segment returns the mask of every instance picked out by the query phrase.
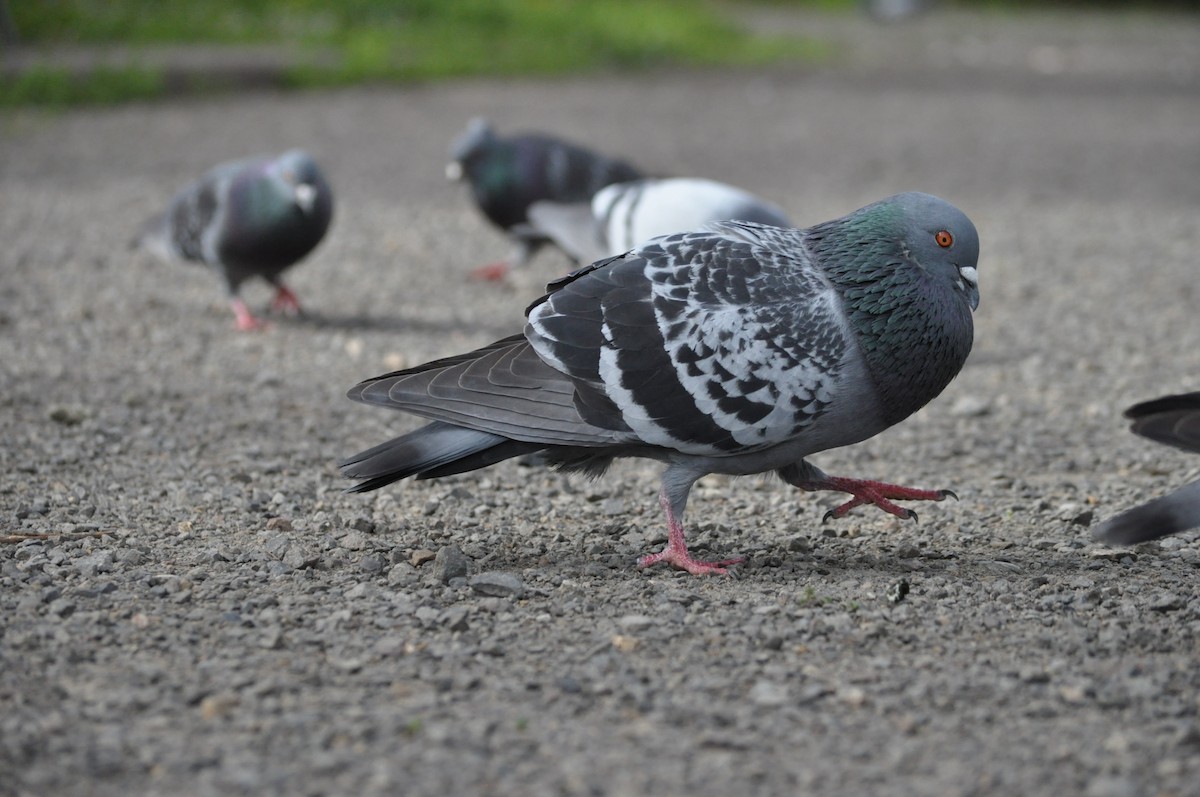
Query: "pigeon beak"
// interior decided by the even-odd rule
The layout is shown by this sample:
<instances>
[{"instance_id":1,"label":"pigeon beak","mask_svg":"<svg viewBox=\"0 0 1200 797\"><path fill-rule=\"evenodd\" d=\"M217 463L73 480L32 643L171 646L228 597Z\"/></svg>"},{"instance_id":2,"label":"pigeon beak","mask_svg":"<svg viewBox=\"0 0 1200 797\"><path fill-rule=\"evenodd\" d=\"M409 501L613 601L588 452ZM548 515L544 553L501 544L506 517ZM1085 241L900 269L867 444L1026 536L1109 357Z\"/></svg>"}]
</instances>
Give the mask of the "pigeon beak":
<instances>
[{"instance_id":1,"label":"pigeon beak","mask_svg":"<svg viewBox=\"0 0 1200 797\"><path fill-rule=\"evenodd\" d=\"M978 278L977 269L973 266L960 266L958 270L960 275L960 283L966 293L970 306L973 311L978 308L979 300Z\"/></svg>"},{"instance_id":2,"label":"pigeon beak","mask_svg":"<svg viewBox=\"0 0 1200 797\"><path fill-rule=\"evenodd\" d=\"M297 204L306 215L311 213L316 199L317 191L315 187L307 183L303 183L296 186L294 190L295 199Z\"/></svg>"},{"instance_id":3,"label":"pigeon beak","mask_svg":"<svg viewBox=\"0 0 1200 797\"><path fill-rule=\"evenodd\" d=\"M463 174L462 165L457 161L450 161L445 168L445 174L447 179L451 181L457 181L462 179Z\"/></svg>"}]
</instances>

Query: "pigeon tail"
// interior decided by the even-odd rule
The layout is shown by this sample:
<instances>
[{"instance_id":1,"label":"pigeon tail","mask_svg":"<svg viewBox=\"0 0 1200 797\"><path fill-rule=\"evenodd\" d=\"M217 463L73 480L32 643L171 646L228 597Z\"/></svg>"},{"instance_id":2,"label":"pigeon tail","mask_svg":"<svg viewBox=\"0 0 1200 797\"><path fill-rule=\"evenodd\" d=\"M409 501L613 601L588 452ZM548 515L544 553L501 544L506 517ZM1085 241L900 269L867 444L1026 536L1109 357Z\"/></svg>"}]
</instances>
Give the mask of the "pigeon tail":
<instances>
[{"instance_id":1,"label":"pigeon tail","mask_svg":"<svg viewBox=\"0 0 1200 797\"><path fill-rule=\"evenodd\" d=\"M1138 506L1112 518L1097 526L1093 533L1095 539L1113 545L1133 545L1200 527L1200 482L1193 482L1167 495Z\"/></svg>"},{"instance_id":2,"label":"pigeon tail","mask_svg":"<svg viewBox=\"0 0 1200 797\"><path fill-rule=\"evenodd\" d=\"M439 421L435 421L421 428L359 453L339 463L343 476L363 480L347 492L368 492L411 476L421 479L441 477L478 469L512 457L540 450L543 446L511 440L502 436L474 430Z\"/></svg>"}]
</instances>

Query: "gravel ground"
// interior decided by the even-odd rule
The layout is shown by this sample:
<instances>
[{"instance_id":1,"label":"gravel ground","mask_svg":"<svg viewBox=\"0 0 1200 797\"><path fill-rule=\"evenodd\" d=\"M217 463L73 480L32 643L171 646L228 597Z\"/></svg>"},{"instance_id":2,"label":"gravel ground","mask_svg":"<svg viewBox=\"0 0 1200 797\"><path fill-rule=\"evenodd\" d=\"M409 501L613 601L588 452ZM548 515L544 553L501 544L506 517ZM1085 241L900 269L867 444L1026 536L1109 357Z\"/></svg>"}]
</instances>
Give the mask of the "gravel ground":
<instances>
[{"instance_id":1,"label":"gravel ground","mask_svg":"<svg viewBox=\"0 0 1200 797\"><path fill-rule=\"evenodd\" d=\"M1090 542L1088 524L1194 477L1198 461L1130 436L1119 415L1128 402L1197 386L1195 253L1200 247L1200 67L1168 53L1200 50L1196 17L1009 21L947 15L903 30L913 62L882 64L852 55L835 68L514 82L292 95L259 94L57 114L17 113L0 120L0 535L0 795L369 795L1084 794L1094 797L1195 794L1200 777L1200 534L1114 552ZM468 270L508 250L441 173L447 141L478 112L502 128L554 129L659 171L722 178L776 200L804 223L828 219L892 192L921 189L947 197L975 219L983 242L976 348L965 370L937 402L869 443L813 458L826 471L956 490L962 500L921 507L920 526L862 510L839 522L820 522L836 497L799 494L776 480L705 478L693 494L690 538L701 553L747 555L732 579L633 569L635 557L665 543L654 464L623 462L598 483L506 463L460 477L347 496L333 461L415 425L411 418L349 403L343 392L360 378L488 342L519 327L522 308L566 262L548 251L504 287L464 282ZM201 269L163 266L125 249L137 223L213 162L294 145L309 147L324 165L339 199L331 236L292 279L312 316L239 335L215 281ZM839 21L846 42L896 41Z\"/></svg>"}]
</instances>

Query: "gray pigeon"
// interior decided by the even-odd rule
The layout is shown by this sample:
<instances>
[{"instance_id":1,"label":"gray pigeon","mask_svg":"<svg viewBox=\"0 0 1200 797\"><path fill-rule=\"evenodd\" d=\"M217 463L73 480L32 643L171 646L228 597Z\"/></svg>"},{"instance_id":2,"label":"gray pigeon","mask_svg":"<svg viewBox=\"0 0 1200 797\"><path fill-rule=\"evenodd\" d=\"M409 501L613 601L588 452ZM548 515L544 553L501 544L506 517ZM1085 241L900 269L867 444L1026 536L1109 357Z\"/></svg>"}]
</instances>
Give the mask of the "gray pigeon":
<instances>
[{"instance_id":1,"label":"gray pigeon","mask_svg":"<svg viewBox=\"0 0 1200 797\"><path fill-rule=\"evenodd\" d=\"M250 311L238 293L243 282L252 277L262 277L276 288L272 309L294 312L301 310L296 295L281 281L281 274L313 250L326 233L331 220L333 203L330 189L313 159L301 150L290 150L276 157L257 158L221 164L177 194L165 212L147 221L135 243L165 259L206 263L223 277L239 330L257 329L263 325Z\"/></svg>"},{"instance_id":2,"label":"gray pigeon","mask_svg":"<svg viewBox=\"0 0 1200 797\"><path fill-rule=\"evenodd\" d=\"M695 230L710 222L729 220L749 221L783 227L793 226L780 208L741 189L711 180L691 178L653 178L606 186L594 195L590 203L565 203L542 201L531 204L528 215L533 226L543 232L578 262L585 263L622 253L653 237L686 230Z\"/></svg>"},{"instance_id":3,"label":"gray pigeon","mask_svg":"<svg viewBox=\"0 0 1200 797\"><path fill-rule=\"evenodd\" d=\"M1200 480L1189 484L1167 495L1138 506L1100 524L1093 532L1094 538L1110 544L1131 545L1200 527ZM1149 439L1187 451L1200 453L1200 393L1189 393L1161 398L1137 404L1126 410L1125 416L1133 420L1132 431Z\"/></svg>"},{"instance_id":4,"label":"gray pigeon","mask_svg":"<svg viewBox=\"0 0 1200 797\"><path fill-rule=\"evenodd\" d=\"M670 534L665 550L639 559L640 567L665 562L695 574L719 573L739 559L708 563L691 558L685 542L682 518L692 484L707 473L739 475L772 471L801 490L835 490L853 496L826 515L839 518L858 505L872 504L902 519L916 516L893 500L941 500L953 493L829 476L804 459L811 454L865 440L909 416L940 393L965 363L973 341L972 310L978 305L976 229L962 211L931 195L906 192L805 230L730 221L654 239L623 255L597 262L547 286L549 293L528 308L525 331L471 352L367 380L348 391L351 399L422 415L432 423L340 462L343 475L363 480L351 491L369 491L410 476L423 479L456 474L536 451L546 464L599 476L617 456L643 456L665 463L660 496Z\"/></svg>"},{"instance_id":5,"label":"gray pigeon","mask_svg":"<svg viewBox=\"0 0 1200 797\"><path fill-rule=\"evenodd\" d=\"M643 173L630 164L604 156L549 135L531 134L502 137L497 135L483 118L475 118L451 147L451 161L445 171L451 180L466 179L476 203L485 216L515 242L517 248L508 259L481 267L472 274L477 279L500 280L513 268L521 266L549 239L529 223L527 212L532 203L543 200L566 203L587 202L601 188L615 182L625 182L641 178Z\"/></svg>"}]
</instances>

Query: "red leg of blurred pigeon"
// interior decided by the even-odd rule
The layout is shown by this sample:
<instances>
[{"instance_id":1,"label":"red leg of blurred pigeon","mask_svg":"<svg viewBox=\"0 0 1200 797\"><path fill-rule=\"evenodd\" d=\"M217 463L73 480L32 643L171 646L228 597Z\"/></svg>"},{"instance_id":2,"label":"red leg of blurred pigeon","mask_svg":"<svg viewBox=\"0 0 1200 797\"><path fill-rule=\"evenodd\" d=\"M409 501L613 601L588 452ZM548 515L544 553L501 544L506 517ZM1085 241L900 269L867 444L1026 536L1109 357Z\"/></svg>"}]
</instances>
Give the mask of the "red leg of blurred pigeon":
<instances>
[{"instance_id":1,"label":"red leg of blurred pigeon","mask_svg":"<svg viewBox=\"0 0 1200 797\"><path fill-rule=\"evenodd\" d=\"M660 491L660 503L666 513L669 533L669 544L659 553L643 556L638 561L638 567L643 568L664 562L695 575L723 575L728 573L726 566L744 562L744 556L715 562L705 562L694 559L689 553L686 545L683 524L673 513L665 491Z\"/></svg>"},{"instance_id":2,"label":"red leg of blurred pigeon","mask_svg":"<svg viewBox=\"0 0 1200 797\"><path fill-rule=\"evenodd\" d=\"M841 518L860 505L871 504L890 514L905 519L917 520L917 512L897 505L892 500L922 500L941 501L948 497L958 498L951 490L922 490L876 481L827 476L821 479L795 484L800 488L809 491L836 491L850 493L853 498L826 513L822 520Z\"/></svg>"},{"instance_id":3,"label":"red leg of blurred pigeon","mask_svg":"<svg viewBox=\"0 0 1200 797\"><path fill-rule=\"evenodd\" d=\"M288 315L299 315L302 311L297 297L291 289L281 282L276 284L276 292L271 304L271 310L278 312L282 312Z\"/></svg>"},{"instance_id":4,"label":"red leg of blurred pigeon","mask_svg":"<svg viewBox=\"0 0 1200 797\"><path fill-rule=\"evenodd\" d=\"M255 331L265 329L267 325L253 315L242 299L238 298L231 299L231 306L235 314L236 324L236 328L240 331Z\"/></svg>"},{"instance_id":5,"label":"red leg of blurred pigeon","mask_svg":"<svg viewBox=\"0 0 1200 797\"><path fill-rule=\"evenodd\" d=\"M508 261L498 261L477 268L471 272L470 279L473 281L499 281L505 278L511 270L511 263Z\"/></svg>"}]
</instances>

